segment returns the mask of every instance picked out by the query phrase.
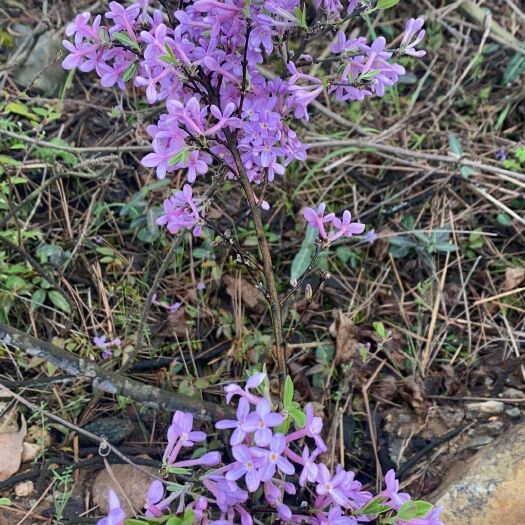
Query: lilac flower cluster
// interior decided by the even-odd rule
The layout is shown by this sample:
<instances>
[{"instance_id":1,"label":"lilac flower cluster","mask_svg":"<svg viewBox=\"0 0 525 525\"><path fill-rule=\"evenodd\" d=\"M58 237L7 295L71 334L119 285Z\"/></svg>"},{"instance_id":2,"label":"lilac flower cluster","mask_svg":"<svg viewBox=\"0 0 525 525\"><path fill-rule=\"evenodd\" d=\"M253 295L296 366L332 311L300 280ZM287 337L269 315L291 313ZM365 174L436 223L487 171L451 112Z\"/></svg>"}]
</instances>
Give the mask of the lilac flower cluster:
<instances>
[{"instance_id":1,"label":"lilac flower cluster","mask_svg":"<svg viewBox=\"0 0 525 525\"><path fill-rule=\"evenodd\" d=\"M335 213L330 213L325 215L326 203L322 203L315 209L308 207L303 210L303 215L308 224L319 232L319 237L328 244L342 237L350 237L354 235L364 233L365 225L358 222L351 222L352 216L350 212L346 209L343 213L342 219L336 217ZM327 232L327 227L330 230Z\"/></svg>"},{"instance_id":2,"label":"lilac flower cluster","mask_svg":"<svg viewBox=\"0 0 525 525\"><path fill-rule=\"evenodd\" d=\"M238 397L236 419L218 421L215 426L219 430L232 430L229 440L230 448L224 455L233 459L229 462L221 462L221 454L216 451L207 452L197 459L177 459L181 452L203 442L207 436L203 431L194 431L192 415L176 411L168 431L168 444L163 458L168 472L183 473L186 468L207 467L201 478L202 486L196 483L197 476L192 472L191 494L180 484L172 485L167 492L159 479L153 482L147 494L145 508L146 516L159 518L173 512L177 516L184 516L182 523L190 525L253 525L259 508L262 516L274 513L283 523L318 525L356 525L374 520L395 525L443 525L438 516L442 510L422 501L412 501L408 494L399 491L399 483L393 470L388 471L385 477L386 488L375 496L364 489L353 473L339 464L333 472L320 459L327 447L322 437L323 424L310 404L302 413L297 402L293 401L293 386L288 378L283 410L276 411L268 394L266 373L258 373L249 378L244 388L236 384L226 386L227 401ZM301 497L311 498L303 503L294 498L299 488L303 488ZM295 429L290 431L291 420L295 422Z\"/></svg>"},{"instance_id":3,"label":"lilac flower cluster","mask_svg":"<svg viewBox=\"0 0 525 525\"><path fill-rule=\"evenodd\" d=\"M97 336L93 338L93 344L101 350L101 357L104 359L109 359L113 355L111 348L120 347L122 343L121 338L116 338L109 341L105 335L101 336Z\"/></svg>"},{"instance_id":4,"label":"lilac flower cluster","mask_svg":"<svg viewBox=\"0 0 525 525\"><path fill-rule=\"evenodd\" d=\"M252 184L273 181L277 175L282 176L292 160L306 160L308 146L302 143L292 126L294 121L308 121L310 104L323 93L333 94L338 101L359 100L372 95L380 96L404 74L404 67L391 62L394 51L386 49L386 40L380 36L370 43L363 37L349 38L340 30L332 49L334 60L323 63L319 77L308 73L308 69L315 61L310 55L302 53L296 56L288 47L288 40L312 39L305 9L299 0L263 0L247 3L242 0L195 0L185 3L168 18L175 24L167 23L161 11L150 8L148 0L140 0L126 7L114 1L110 2L104 26L100 14L91 21L90 13L80 13L65 31L73 41L64 40L64 46L69 53L63 62L63 68L97 72L103 86L124 89L129 81L143 90L150 105L165 100L166 111L155 124L147 127L154 151L143 158L143 165L156 169L158 178L184 168L189 184L207 174L214 162L226 168L231 178L238 178L238 155ZM182 191L164 202L164 215L158 220L172 234L184 229L193 230L194 235L200 235L202 210L193 199L190 186L186 184ZM345 7L339 0L315 0L320 16L317 27L330 26L337 27L341 19L370 11L370 1L348 0ZM415 49L424 37L423 18L408 20L397 54L423 56L425 51ZM258 67L264 65L274 69L277 63L281 64L282 75L269 80ZM333 226L343 235L352 230L345 214L339 228L334 218ZM268 208L268 203L261 202L261 207Z\"/></svg>"}]
</instances>

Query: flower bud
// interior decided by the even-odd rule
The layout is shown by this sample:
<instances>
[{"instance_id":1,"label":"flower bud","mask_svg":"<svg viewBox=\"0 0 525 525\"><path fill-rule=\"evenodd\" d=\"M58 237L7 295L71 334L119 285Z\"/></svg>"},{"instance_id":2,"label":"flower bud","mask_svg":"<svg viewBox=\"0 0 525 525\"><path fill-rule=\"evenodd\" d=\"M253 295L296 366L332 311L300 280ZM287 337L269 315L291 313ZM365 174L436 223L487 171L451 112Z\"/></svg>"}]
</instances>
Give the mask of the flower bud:
<instances>
[{"instance_id":1,"label":"flower bud","mask_svg":"<svg viewBox=\"0 0 525 525\"><path fill-rule=\"evenodd\" d=\"M313 292L312 288L310 284L307 284L305 288L305 297L306 301L310 302L311 301L313 296Z\"/></svg>"}]
</instances>

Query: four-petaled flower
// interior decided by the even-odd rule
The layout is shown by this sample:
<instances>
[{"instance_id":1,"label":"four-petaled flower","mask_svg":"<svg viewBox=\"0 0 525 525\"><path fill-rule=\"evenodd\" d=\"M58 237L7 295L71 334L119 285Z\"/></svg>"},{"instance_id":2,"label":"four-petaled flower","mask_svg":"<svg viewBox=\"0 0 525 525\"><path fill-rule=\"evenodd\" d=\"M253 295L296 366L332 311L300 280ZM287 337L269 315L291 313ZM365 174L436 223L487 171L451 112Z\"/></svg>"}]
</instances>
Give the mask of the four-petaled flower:
<instances>
[{"instance_id":1,"label":"four-petaled flower","mask_svg":"<svg viewBox=\"0 0 525 525\"><path fill-rule=\"evenodd\" d=\"M269 445L271 440L272 435L271 428L279 425L284 421L284 417L280 414L271 411L271 403L266 399L261 399L257 404L256 411L251 413L246 417L245 422L242 428L246 432L254 432L254 438L256 446L263 447Z\"/></svg>"}]
</instances>

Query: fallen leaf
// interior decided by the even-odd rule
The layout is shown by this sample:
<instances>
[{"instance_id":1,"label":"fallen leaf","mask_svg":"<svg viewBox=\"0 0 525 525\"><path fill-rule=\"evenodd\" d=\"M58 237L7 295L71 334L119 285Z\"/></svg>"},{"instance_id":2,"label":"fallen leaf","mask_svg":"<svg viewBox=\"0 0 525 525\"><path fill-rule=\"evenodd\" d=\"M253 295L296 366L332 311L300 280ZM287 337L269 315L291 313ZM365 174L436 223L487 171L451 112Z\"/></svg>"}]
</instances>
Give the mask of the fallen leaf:
<instances>
[{"instance_id":1,"label":"fallen leaf","mask_svg":"<svg viewBox=\"0 0 525 525\"><path fill-rule=\"evenodd\" d=\"M190 319L186 313L184 308L179 308L174 312L170 313L165 321L163 321L157 326L155 331L156 335L163 337L182 338L186 338L188 333L192 334L192 327L188 323Z\"/></svg>"},{"instance_id":2,"label":"fallen leaf","mask_svg":"<svg viewBox=\"0 0 525 525\"><path fill-rule=\"evenodd\" d=\"M231 275L224 275L224 281L226 285L226 291L234 301L240 297L240 301L250 309L257 313L264 311L264 300L260 291L252 284L243 278L230 276Z\"/></svg>"},{"instance_id":3,"label":"fallen leaf","mask_svg":"<svg viewBox=\"0 0 525 525\"><path fill-rule=\"evenodd\" d=\"M505 281L503 287L504 291L509 291L514 289L518 287L525 279L525 267L517 267L515 268L507 268L505 274Z\"/></svg>"},{"instance_id":4,"label":"fallen leaf","mask_svg":"<svg viewBox=\"0 0 525 525\"><path fill-rule=\"evenodd\" d=\"M354 323L350 314L337 311L334 315L334 320L329 330L331 336L335 338L336 342L336 353L335 355L336 363L356 363L361 362L360 351L361 344L358 339L358 329Z\"/></svg>"},{"instance_id":5,"label":"fallen leaf","mask_svg":"<svg viewBox=\"0 0 525 525\"><path fill-rule=\"evenodd\" d=\"M0 448L2 459L0 463L0 482L8 479L17 472L21 464L23 448L23 444L27 431L27 425L24 417L22 415L22 423L20 428L17 432L1 433L0 436Z\"/></svg>"}]
</instances>

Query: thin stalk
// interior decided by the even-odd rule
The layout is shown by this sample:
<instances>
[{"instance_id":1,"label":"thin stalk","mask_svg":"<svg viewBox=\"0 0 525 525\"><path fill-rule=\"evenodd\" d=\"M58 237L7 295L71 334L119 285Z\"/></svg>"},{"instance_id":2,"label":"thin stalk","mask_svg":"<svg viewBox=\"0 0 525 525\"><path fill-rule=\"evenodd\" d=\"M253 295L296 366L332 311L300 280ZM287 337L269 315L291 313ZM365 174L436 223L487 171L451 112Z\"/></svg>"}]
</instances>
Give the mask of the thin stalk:
<instances>
[{"instance_id":1,"label":"thin stalk","mask_svg":"<svg viewBox=\"0 0 525 525\"><path fill-rule=\"evenodd\" d=\"M229 149L233 156L237 171L238 179L243 189L250 208L254 223L263 266L263 274L265 279L266 291L270 305L271 321L275 339L275 344L278 368L279 391L282 393L285 378L287 373L286 352L286 344L283 337L282 318L282 312L273 269L271 255L268 242L264 232L264 228L260 208L256 202L251 184L239 154L235 140L231 132L227 128L224 132Z\"/></svg>"}]
</instances>

